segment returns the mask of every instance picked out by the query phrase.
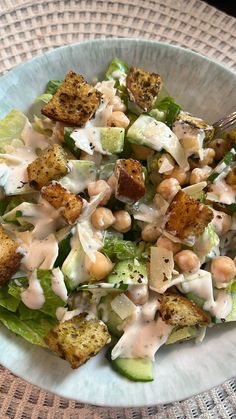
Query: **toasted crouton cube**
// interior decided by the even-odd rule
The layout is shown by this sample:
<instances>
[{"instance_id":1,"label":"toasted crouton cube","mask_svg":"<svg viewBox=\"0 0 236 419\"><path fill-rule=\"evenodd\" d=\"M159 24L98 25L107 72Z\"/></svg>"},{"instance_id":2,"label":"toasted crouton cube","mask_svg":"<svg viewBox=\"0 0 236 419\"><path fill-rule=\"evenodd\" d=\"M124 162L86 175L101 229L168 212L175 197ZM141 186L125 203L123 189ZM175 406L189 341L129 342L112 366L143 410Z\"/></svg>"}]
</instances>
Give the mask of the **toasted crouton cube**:
<instances>
[{"instance_id":1,"label":"toasted crouton cube","mask_svg":"<svg viewBox=\"0 0 236 419\"><path fill-rule=\"evenodd\" d=\"M60 145L54 144L53 147L44 150L40 157L39 157L30 164L29 164L27 168L29 183L33 188L39 189L44 186L48 184L50 181L59 179L60 177L64 176L68 173L68 169L66 155L63 149Z\"/></svg>"},{"instance_id":2,"label":"toasted crouton cube","mask_svg":"<svg viewBox=\"0 0 236 419\"><path fill-rule=\"evenodd\" d=\"M8 236L4 229L0 225L0 286L7 282L12 276L19 268L20 264L23 254L19 253L17 250L18 245Z\"/></svg>"},{"instance_id":3,"label":"toasted crouton cube","mask_svg":"<svg viewBox=\"0 0 236 419\"><path fill-rule=\"evenodd\" d=\"M144 180L141 163L139 161L131 159L120 159L116 161L115 172L115 177L117 178L116 193L115 191L116 198L123 202L131 203L139 200L145 193L145 187Z\"/></svg>"},{"instance_id":4,"label":"toasted crouton cube","mask_svg":"<svg viewBox=\"0 0 236 419\"><path fill-rule=\"evenodd\" d=\"M186 112L181 111L177 116L173 126L173 130L175 133L177 129L178 131L178 126L180 126L182 131L191 134L197 133L199 130L203 130L205 134L205 142L208 142L213 138L214 134L214 129L212 125L210 125L206 122L200 118L192 116L192 115Z\"/></svg>"},{"instance_id":5,"label":"toasted crouton cube","mask_svg":"<svg viewBox=\"0 0 236 419\"><path fill-rule=\"evenodd\" d=\"M45 341L51 350L70 363L73 369L77 368L86 362L91 357L97 354L110 339L107 327L104 323L99 320L95 319L86 320L86 313L84 313L74 317L70 320L66 321L55 326L48 334L45 338Z\"/></svg>"},{"instance_id":6,"label":"toasted crouton cube","mask_svg":"<svg viewBox=\"0 0 236 419\"><path fill-rule=\"evenodd\" d=\"M55 181L46 186L41 189L41 193L42 197L48 201L55 209L61 209L62 215L65 219L68 224L74 224L79 217L81 213L83 205L83 201L81 197L72 193L65 188L59 183Z\"/></svg>"},{"instance_id":7,"label":"toasted crouton cube","mask_svg":"<svg viewBox=\"0 0 236 419\"><path fill-rule=\"evenodd\" d=\"M170 233L181 239L187 239L191 237L196 237L202 234L204 230L213 218L213 214L212 210L205 205L195 200L186 194L182 191L179 191L174 198L168 209L166 216L167 220L166 222L165 229Z\"/></svg>"},{"instance_id":8,"label":"toasted crouton cube","mask_svg":"<svg viewBox=\"0 0 236 419\"><path fill-rule=\"evenodd\" d=\"M205 325L209 324L209 318L207 314L200 308L191 301L184 297L180 295L172 293L166 293L159 297L160 307L160 314L163 320L167 323L174 326L184 326Z\"/></svg>"},{"instance_id":9,"label":"toasted crouton cube","mask_svg":"<svg viewBox=\"0 0 236 419\"><path fill-rule=\"evenodd\" d=\"M99 92L92 86L87 83L82 76L70 70L62 84L57 90L50 101L44 106L41 112L48 117L54 120L62 122L67 125L81 127L91 118L97 109L100 103L101 93Z\"/></svg>"},{"instance_id":10,"label":"toasted crouton cube","mask_svg":"<svg viewBox=\"0 0 236 419\"><path fill-rule=\"evenodd\" d=\"M149 111L153 106L157 97L157 96L161 89L163 83L161 77L157 74L149 72L141 68L135 67L131 67L128 73L126 80L126 84L130 95L130 99L135 101L138 106L145 111Z\"/></svg>"}]
</instances>

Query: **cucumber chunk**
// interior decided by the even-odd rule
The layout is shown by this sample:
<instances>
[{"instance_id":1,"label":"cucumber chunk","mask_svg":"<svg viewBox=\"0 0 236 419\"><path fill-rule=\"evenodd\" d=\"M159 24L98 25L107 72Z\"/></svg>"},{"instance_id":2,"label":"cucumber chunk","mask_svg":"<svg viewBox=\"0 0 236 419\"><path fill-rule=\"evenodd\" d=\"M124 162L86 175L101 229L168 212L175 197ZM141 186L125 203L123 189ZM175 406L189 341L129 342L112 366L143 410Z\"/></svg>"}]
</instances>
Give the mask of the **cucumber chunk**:
<instances>
[{"instance_id":1,"label":"cucumber chunk","mask_svg":"<svg viewBox=\"0 0 236 419\"><path fill-rule=\"evenodd\" d=\"M124 284L148 284L148 279L146 263L138 261L138 264L135 259L126 259L128 260L121 261L117 263L112 271L107 278L107 282L112 283L117 283L121 282Z\"/></svg>"},{"instance_id":2,"label":"cucumber chunk","mask_svg":"<svg viewBox=\"0 0 236 419\"><path fill-rule=\"evenodd\" d=\"M123 322L123 321L112 309L111 304L112 300L118 295L113 293L105 296L101 298L98 309L99 315L99 316L103 322L104 321L106 324L110 333L114 336L118 338L122 337L123 331L119 329L119 325L120 327Z\"/></svg>"},{"instance_id":3,"label":"cucumber chunk","mask_svg":"<svg viewBox=\"0 0 236 419\"><path fill-rule=\"evenodd\" d=\"M153 372L153 363L150 359L146 358L118 358L111 361L111 365L114 370L122 375L132 381L141 382L146 382L153 381L154 377Z\"/></svg>"}]
</instances>

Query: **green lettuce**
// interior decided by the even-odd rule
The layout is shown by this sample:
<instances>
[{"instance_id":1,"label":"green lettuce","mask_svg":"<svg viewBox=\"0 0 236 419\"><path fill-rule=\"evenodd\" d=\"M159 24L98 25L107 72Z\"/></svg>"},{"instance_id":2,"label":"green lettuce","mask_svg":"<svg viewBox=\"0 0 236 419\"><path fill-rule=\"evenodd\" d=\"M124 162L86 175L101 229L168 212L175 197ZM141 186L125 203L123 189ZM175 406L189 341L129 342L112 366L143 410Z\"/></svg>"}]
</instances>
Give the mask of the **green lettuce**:
<instances>
[{"instance_id":1,"label":"green lettuce","mask_svg":"<svg viewBox=\"0 0 236 419\"><path fill-rule=\"evenodd\" d=\"M129 66L123 61L117 58L114 58L109 65L107 71L106 70L105 76L107 80L116 80L116 85L117 83L119 86L119 82L118 78L114 77L114 72L118 71L125 75L127 74L129 70Z\"/></svg>"},{"instance_id":2,"label":"green lettuce","mask_svg":"<svg viewBox=\"0 0 236 419\"><path fill-rule=\"evenodd\" d=\"M212 223L209 223L207 227L205 229L202 235L198 238L193 247L193 251L197 254L200 259L201 260L205 260L205 258L211 259L212 257L216 256L219 251L218 247L220 242L220 240L213 227Z\"/></svg>"},{"instance_id":3,"label":"green lettuce","mask_svg":"<svg viewBox=\"0 0 236 419\"><path fill-rule=\"evenodd\" d=\"M39 311L47 315L52 317L56 317L56 311L58 307L62 307L66 304L63 300L54 293L51 287L51 271L47 270L37 270L37 278L40 282L40 284L43 290L45 301L43 307ZM9 291L8 289L9 294L16 298L20 300L21 298L21 294L22 290L28 288L28 278L22 277L15 280L10 281L9 286Z\"/></svg>"},{"instance_id":4,"label":"green lettuce","mask_svg":"<svg viewBox=\"0 0 236 419\"><path fill-rule=\"evenodd\" d=\"M3 285L5 286L0 287L0 306L12 312L16 312L18 308L19 304L19 300L13 296L8 293L8 284Z\"/></svg>"},{"instance_id":5,"label":"green lettuce","mask_svg":"<svg viewBox=\"0 0 236 419\"><path fill-rule=\"evenodd\" d=\"M122 260L123 260L136 257L138 252L138 248L136 244L132 241L124 240L121 238L119 238L115 235L108 234L105 236L104 245L102 251L106 256L113 260L115 259Z\"/></svg>"},{"instance_id":6,"label":"green lettuce","mask_svg":"<svg viewBox=\"0 0 236 419\"><path fill-rule=\"evenodd\" d=\"M63 82L63 80L50 80L47 84L46 88L45 93L48 94L54 95L59 87L60 87Z\"/></svg>"},{"instance_id":7,"label":"green lettuce","mask_svg":"<svg viewBox=\"0 0 236 419\"><path fill-rule=\"evenodd\" d=\"M15 109L14 109L8 113L1 121L0 119L0 152L5 152L5 146L9 145L11 144L13 140L21 140L21 134L24 128L27 121L27 117L21 112ZM23 141L22 144L23 146Z\"/></svg>"},{"instance_id":8,"label":"green lettuce","mask_svg":"<svg viewBox=\"0 0 236 419\"><path fill-rule=\"evenodd\" d=\"M53 95L49 93L45 93L41 95L36 97L35 102L35 103L40 102L42 102L46 104L47 103L52 99Z\"/></svg>"},{"instance_id":9,"label":"green lettuce","mask_svg":"<svg viewBox=\"0 0 236 419\"><path fill-rule=\"evenodd\" d=\"M55 268L60 267L64 264L63 263L69 254L71 250L70 240L71 240L72 235L70 232L64 239L59 242L59 245L58 256L54 264L54 266Z\"/></svg>"},{"instance_id":10,"label":"green lettuce","mask_svg":"<svg viewBox=\"0 0 236 419\"><path fill-rule=\"evenodd\" d=\"M150 113L150 116L154 117L156 119L165 123L170 127L171 127L181 109L181 106L175 102L175 101L172 97L168 96L167 96L160 101Z\"/></svg>"},{"instance_id":11,"label":"green lettuce","mask_svg":"<svg viewBox=\"0 0 236 419\"><path fill-rule=\"evenodd\" d=\"M33 344L43 347L47 347L46 343L44 342L44 338L50 330L53 327L59 322L52 318L42 315L36 319L25 320L21 320L17 314L13 313L2 308L0 308L0 320L7 329L18 335L22 337L27 341Z\"/></svg>"}]
</instances>

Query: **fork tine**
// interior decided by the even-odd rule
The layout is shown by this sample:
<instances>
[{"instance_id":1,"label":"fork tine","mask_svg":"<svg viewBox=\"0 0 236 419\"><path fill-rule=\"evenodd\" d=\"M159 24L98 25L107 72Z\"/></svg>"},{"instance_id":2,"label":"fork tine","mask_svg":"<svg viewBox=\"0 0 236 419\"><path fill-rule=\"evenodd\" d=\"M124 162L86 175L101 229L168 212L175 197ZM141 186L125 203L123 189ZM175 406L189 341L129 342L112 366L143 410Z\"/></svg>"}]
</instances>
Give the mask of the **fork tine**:
<instances>
[{"instance_id":1,"label":"fork tine","mask_svg":"<svg viewBox=\"0 0 236 419\"><path fill-rule=\"evenodd\" d=\"M221 129L221 131L224 127L224 129L228 128L234 124L236 123L236 111L234 111L234 112L215 122L213 125L215 129Z\"/></svg>"}]
</instances>

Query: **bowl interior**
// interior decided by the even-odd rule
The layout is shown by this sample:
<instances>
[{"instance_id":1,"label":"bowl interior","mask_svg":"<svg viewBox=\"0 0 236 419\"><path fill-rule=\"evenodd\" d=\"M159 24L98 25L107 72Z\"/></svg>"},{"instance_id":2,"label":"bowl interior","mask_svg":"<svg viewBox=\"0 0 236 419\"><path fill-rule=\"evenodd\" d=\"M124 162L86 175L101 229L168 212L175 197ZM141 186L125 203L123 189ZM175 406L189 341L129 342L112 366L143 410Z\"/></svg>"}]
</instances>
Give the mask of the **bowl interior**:
<instances>
[{"instance_id":1,"label":"bowl interior","mask_svg":"<svg viewBox=\"0 0 236 419\"><path fill-rule=\"evenodd\" d=\"M235 355L236 337L232 325L225 325L224 327L218 326L209 331L208 335L202 345L196 346L191 342L160 349L155 366L155 381L150 383L132 383L112 372L101 354L76 371L72 371L67 363L45 350L32 346L10 333L1 326L0 344L1 348L0 362L15 373L35 384L63 396L94 404L116 406L138 406L169 402L186 398L221 383L235 374ZM31 106L36 96L43 92L49 79L62 79L67 71L71 69L82 74L89 80L95 77L102 78L108 62L115 57L120 57L130 65L140 66L159 73L163 78L166 88L186 110L211 122L212 122L233 109L236 89L236 75L229 70L195 53L181 48L155 42L130 39L111 39L83 43L60 48L35 58L19 66L0 79L0 118L13 108L17 108L32 115L33 110Z\"/></svg>"},{"instance_id":2,"label":"bowl interior","mask_svg":"<svg viewBox=\"0 0 236 419\"><path fill-rule=\"evenodd\" d=\"M142 66L161 75L167 90L184 108L197 116L203 117L211 123L231 111L235 105L234 97L236 92L236 76L233 72L218 64L194 52L178 47L152 41L127 39L100 40L62 47L40 56L17 67L2 78L0 86L0 117L14 107L27 111L37 95L44 91L48 79L63 79L66 72L72 69L82 74L89 80L95 77L102 78L107 65L114 57L120 57L130 65Z\"/></svg>"}]
</instances>

